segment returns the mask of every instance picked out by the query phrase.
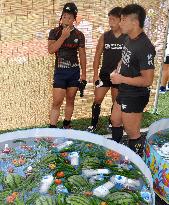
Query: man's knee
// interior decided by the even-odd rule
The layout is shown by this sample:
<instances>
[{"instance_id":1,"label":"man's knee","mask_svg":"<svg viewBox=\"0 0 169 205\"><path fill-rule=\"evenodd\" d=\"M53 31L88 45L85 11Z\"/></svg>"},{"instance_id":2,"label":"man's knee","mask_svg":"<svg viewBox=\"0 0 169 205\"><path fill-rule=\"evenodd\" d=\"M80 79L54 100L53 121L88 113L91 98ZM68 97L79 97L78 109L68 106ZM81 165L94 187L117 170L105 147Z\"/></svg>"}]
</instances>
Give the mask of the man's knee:
<instances>
[{"instance_id":1,"label":"man's knee","mask_svg":"<svg viewBox=\"0 0 169 205\"><path fill-rule=\"evenodd\" d=\"M122 126L122 123L120 121L116 121L112 120L111 121L113 127L118 127Z\"/></svg>"},{"instance_id":2,"label":"man's knee","mask_svg":"<svg viewBox=\"0 0 169 205\"><path fill-rule=\"evenodd\" d=\"M132 127L130 128L125 128L124 127L125 131L129 137L130 138L135 138L136 137L137 138L140 134L140 130L133 129Z\"/></svg>"},{"instance_id":3,"label":"man's knee","mask_svg":"<svg viewBox=\"0 0 169 205\"><path fill-rule=\"evenodd\" d=\"M74 104L74 102L75 98L67 98L66 101L66 105L68 105L73 106Z\"/></svg>"},{"instance_id":4,"label":"man's knee","mask_svg":"<svg viewBox=\"0 0 169 205\"><path fill-rule=\"evenodd\" d=\"M62 101L56 101L58 102L53 102L52 107L52 109L60 109L61 105L62 105Z\"/></svg>"},{"instance_id":5,"label":"man's knee","mask_svg":"<svg viewBox=\"0 0 169 205\"><path fill-rule=\"evenodd\" d=\"M97 97L94 98L94 103L97 104L101 104L103 100L103 98Z\"/></svg>"},{"instance_id":6,"label":"man's knee","mask_svg":"<svg viewBox=\"0 0 169 205\"><path fill-rule=\"evenodd\" d=\"M113 127L118 127L122 126L122 118L121 120L120 116L116 117L113 112L111 115L111 122Z\"/></svg>"},{"instance_id":7,"label":"man's knee","mask_svg":"<svg viewBox=\"0 0 169 205\"><path fill-rule=\"evenodd\" d=\"M71 94L73 95L67 95L66 98L66 104L71 104L69 105L73 104L72 105L74 104L76 94Z\"/></svg>"}]
</instances>

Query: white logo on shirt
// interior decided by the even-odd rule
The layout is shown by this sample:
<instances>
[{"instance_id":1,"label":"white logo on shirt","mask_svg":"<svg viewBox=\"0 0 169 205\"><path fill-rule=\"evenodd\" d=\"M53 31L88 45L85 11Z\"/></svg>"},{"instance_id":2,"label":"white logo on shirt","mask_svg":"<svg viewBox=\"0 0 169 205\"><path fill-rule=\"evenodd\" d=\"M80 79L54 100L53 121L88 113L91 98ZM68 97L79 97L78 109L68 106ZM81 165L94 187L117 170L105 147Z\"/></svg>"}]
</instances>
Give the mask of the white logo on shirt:
<instances>
[{"instance_id":1,"label":"white logo on shirt","mask_svg":"<svg viewBox=\"0 0 169 205\"><path fill-rule=\"evenodd\" d=\"M123 110L127 108L127 105L123 104L122 103L122 108Z\"/></svg>"},{"instance_id":2,"label":"white logo on shirt","mask_svg":"<svg viewBox=\"0 0 169 205\"><path fill-rule=\"evenodd\" d=\"M148 60L148 65L153 65L153 58L152 54L148 54L147 56Z\"/></svg>"},{"instance_id":3,"label":"white logo on shirt","mask_svg":"<svg viewBox=\"0 0 169 205\"><path fill-rule=\"evenodd\" d=\"M130 59L132 53L130 52L132 51L130 51L124 46L122 53L122 60L123 64L124 64L128 67L129 67Z\"/></svg>"},{"instance_id":4,"label":"white logo on shirt","mask_svg":"<svg viewBox=\"0 0 169 205\"><path fill-rule=\"evenodd\" d=\"M122 50L123 48L123 44L105 44L105 49L119 50Z\"/></svg>"},{"instance_id":5,"label":"white logo on shirt","mask_svg":"<svg viewBox=\"0 0 169 205\"><path fill-rule=\"evenodd\" d=\"M78 39L74 39L74 42L77 43L78 41Z\"/></svg>"}]
</instances>

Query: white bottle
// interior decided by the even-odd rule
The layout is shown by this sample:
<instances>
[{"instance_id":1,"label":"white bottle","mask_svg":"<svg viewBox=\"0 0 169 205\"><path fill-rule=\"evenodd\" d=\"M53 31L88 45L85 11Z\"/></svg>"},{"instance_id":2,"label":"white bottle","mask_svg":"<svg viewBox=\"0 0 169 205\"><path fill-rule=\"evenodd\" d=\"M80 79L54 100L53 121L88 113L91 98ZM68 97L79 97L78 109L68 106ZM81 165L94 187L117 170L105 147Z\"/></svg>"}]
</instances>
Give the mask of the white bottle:
<instances>
[{"instance_id":1,"label":"white bottle","mask_svg":"<svg viewBox=\"0 0 169 205\"><path fill-rule=\"evenodd\" d=\"M106 183L98 187L93 190L93 195L95 195L95 196L103 198L109 194L111 192L109 190L113 188L115 184L114 183L109 181L109 182Z\"/></svg>"},{"instance_id":2,"label":"white bottle","mask_svg":"<svg viewBox=\"0 0 169 205\"><path fill-rule=\"evenodd\" d=\"M108 174L111 172L107 169L95 169L97 170L91 169L83 169L82 172L83 175L87 177L96 176L94 175L103 174Z\"/></svg>"},{"instance_id":3,"label":"white bottle","mask_svg":"<svg viewBox=\"0 0 169 205\"><path fill-rule=\"evenodd\" d=\"M8 149L9 147L9 145L7 144L5 144L5 149Z\"/></svg>"},{"instance_id":4,"label":"white bottle","mask_svg":"<svg viewBox=\"0 0 169 205\"><path fill-rule=\"evenodd\" d=\"M48 190L53 181L54 177L51 175L46 175L48 176L44 176L41 182L40 187L40 193L47 193Z\"/></svg>"},{"instance_id":5,"label":"white bottle","mask_svg":"<svg viewBox=\"0 0 169 205\"><path fill-rule=\"evenodd\" d=\"M61 193L66 193L67 195L68 191L67 188L62 184L61 184L57 186L56 189L56 194Z\"/></svg>"},{"instance_id":6,"label":"white bottle","mask_svg":"<svg viewBox=\"0 0 169 205\"><path fill-rule=\"evenodd\" d=\"M67 141L63 143L62 143L57 146L58 151L62 150L62 149L67 147L71 145L72 143L73 145L73 141Z\"/></svg>"},{"instance_id":7,"label":"white bottle","mask_svg":"<svg viewBox=\"0 0 169 205\"><path fill-rule=\"evenodd\" d=\"M89 182L92 184L93 184L97 181L101 181L104 180L104 175L103 174L99 174L99 175L92 176L89 178Z\"/></svg>"},{"instance_id":8,"label":"white bottle","mask_svg":"<svg viewBox=\"0 0 169 205\"><path fill-rule=\"evenodd\" d=\"M111 178L110 180L115 182L115 184L118 184L125 185L127 181L127 178L123 176L119 175L116 175L112 177Z\"/></svg>"},{"instance_id":9,"label":"white bottle","mask_svg":"<svg viewBox=\"0 0 169 205\"><path fill-rule=\"evenodd\" d=\"M126 177L118 175L114 175L116 176L111 177L110 181L114 181L115 184L120 184L124 186L125 188L133 190L139 190L137 189L141 188L141 182L138 180L134 179L130 179Z\"/></svg>"},{"instance_id":10,"label":"white bottle","mask_svg":"<svg viewBox=\"0 0 169 205\"><path fill-rule=\"evenodd\" d=\"M72 166L78 166L79 164L79 156L78 152L71 152L69 155L70 161Z\"/></svg>"}]
</instances>

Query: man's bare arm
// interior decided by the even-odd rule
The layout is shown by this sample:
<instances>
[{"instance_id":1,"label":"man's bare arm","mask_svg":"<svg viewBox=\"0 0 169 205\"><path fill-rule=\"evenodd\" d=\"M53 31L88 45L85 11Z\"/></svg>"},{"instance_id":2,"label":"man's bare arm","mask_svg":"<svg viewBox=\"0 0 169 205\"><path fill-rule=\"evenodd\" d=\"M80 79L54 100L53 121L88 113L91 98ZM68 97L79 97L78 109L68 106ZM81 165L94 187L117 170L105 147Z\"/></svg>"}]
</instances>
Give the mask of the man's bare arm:
<instances>
[{"instance_id":1,"label":"man's bare arm","mask_svg":"<svg viewBox=\"0 0 169 205\"><path fill-rule=\"evenodd\" d=\"M57 40L49 40L48 43L48 52L51 54L53 54L58 51L58 50L66 39L67 38L70 36L70 31L71 31L69 27L67 27L63 29L62 32L61 37Z\"/></svg>"},{"instance_id":2,"label":"man's bare arm","mask_svg":"<svg viewBox=\"0 0 169 205\"><path fill-rule=\"evenodd\" d=\"M103 52L104 44L104 35L102 35L99 39L96 49L94 60L93 64L94 76L94 81L98 79L95 78L98 78L98 73L100 62L101 56Z\"/></svg>"}]
</instances>

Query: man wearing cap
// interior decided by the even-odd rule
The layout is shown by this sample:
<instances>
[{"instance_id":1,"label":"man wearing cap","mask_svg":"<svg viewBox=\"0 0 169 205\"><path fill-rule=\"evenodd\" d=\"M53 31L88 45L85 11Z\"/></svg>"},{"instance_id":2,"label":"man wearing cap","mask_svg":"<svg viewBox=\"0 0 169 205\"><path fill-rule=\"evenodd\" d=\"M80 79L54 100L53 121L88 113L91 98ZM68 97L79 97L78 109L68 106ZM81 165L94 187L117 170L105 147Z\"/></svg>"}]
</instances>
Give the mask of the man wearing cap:
<instances>
[{"instance_id":1,"label":"man wearing cap","mask_svg":"<svg viewBox=\"0 0 169 205\"><path fill-rule=\"evenodd\" d=\"M86 81L86 60L85 43L85 39L84 34L73 26L73 24L76 19L77 14L78 10L74 3L66 3L63 8L62 14L60 19L59 26L51 30L49 34L48 41L48 50L50 54L55 54L56 58L55 61L55 65L53 85L53 102L50 117L50 128L56 128L57 121L60 115L60 108L62 104L65 96L66 97L65 114L65 118L63 122L63 128L69 128L71 127L70 123L74 108L74 102L75 98L79 85L80 81ZM81 68L81 76L80 73L80 66Z\"/></svg>"}]
</instances>

